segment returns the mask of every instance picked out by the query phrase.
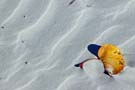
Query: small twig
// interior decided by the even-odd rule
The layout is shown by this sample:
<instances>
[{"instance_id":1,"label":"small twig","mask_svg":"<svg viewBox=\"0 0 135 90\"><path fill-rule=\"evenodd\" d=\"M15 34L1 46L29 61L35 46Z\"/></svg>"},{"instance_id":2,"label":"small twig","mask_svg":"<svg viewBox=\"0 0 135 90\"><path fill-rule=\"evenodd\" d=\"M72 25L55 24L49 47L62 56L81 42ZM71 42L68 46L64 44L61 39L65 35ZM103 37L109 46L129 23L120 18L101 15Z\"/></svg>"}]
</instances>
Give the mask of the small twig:
<instances>
[{"instance_id":1,"label":"small twig","mask_svg":"<svg viewBox=\"0 0 135 90\"><path fill-rule=\"evenodd\" d=\"M69 4L70 5L74 3L75 1L76 0L72 0Z\"/></svg>"}]
</instances>

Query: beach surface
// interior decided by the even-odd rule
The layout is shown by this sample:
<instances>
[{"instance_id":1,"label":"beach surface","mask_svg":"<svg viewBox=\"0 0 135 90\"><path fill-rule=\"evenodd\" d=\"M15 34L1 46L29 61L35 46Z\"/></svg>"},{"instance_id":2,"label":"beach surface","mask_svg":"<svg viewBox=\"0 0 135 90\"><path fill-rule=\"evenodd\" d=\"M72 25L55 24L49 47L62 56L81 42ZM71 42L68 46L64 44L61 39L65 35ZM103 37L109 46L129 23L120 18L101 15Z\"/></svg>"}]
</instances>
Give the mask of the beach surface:
<instances>
[{"instance_id":1,"label":"beach surface","mask_svg":"<svg viewBox=\"0 0 135 90\"><path fill-rule=\"evenodd\" d=\"M135 0L1 0L0 5L0 90L135 90ZM87 63L88 68L84 70L74 67L74 64L78 63L86 59L95 57L87 50L87 45L94 43L101 45L107 43L111 43L117 45L120 49L124 56L126 62L126 66L123 72L119 74L114 76L114 79L109 78L108 76L103 73L103 66L101 62L97 61L92 61L91 63Z\"/></svg>"}]
</instances>

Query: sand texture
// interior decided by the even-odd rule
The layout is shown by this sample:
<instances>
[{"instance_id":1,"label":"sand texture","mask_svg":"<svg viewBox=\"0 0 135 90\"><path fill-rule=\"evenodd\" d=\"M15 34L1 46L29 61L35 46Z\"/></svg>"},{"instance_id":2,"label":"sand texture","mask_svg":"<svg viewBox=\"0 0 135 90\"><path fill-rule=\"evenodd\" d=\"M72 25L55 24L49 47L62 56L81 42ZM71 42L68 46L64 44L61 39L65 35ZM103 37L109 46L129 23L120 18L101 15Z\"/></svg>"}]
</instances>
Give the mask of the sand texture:
<instances>
[{"instance_id":1,"label":"sand texture","mask_svg":"<svg viewBox=\"0 0 135 90\"><path fill-rule=\"evenodd\" d=\"M1 0L0 3L0 90L135 90L135 0ZM114 79L110 79L108 76L103 73L103 66L101 62L97 61L93 61L86 64L86 69L84 70L74 67L74 64L81 62L85 59L94 57L87 49L87 45L92 43L101 44L107 43L111 43L116 45L120 48L126 62L126 67L124 71L120 74L114 76Z\"/></svg>"}]
</instances>

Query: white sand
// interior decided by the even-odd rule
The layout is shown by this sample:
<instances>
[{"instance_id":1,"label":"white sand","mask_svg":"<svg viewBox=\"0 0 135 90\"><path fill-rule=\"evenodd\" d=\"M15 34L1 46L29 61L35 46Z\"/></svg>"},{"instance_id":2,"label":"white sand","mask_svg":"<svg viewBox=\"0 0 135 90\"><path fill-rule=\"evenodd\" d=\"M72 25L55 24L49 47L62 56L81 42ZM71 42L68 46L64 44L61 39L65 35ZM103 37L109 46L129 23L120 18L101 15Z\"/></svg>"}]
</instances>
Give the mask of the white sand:
<instances>
[{"instance_id":1,"label":"white sand","mask_svg":"<svg viewBox=\"0 0 135 90\"><path fill-rule=\"evenodd\" d=\"M0 34L0 90L135 90L135 55L126 55L129 54L134 54L135 50L135 0L76 0L72 2L72 0L0 0L0 26L1 24ZM127 67L122 74L114 76L114 80L109 78L102 73L103 69L101 62L92 62L88 64L89 68L85 69L84 71L74 67L74 63L75 64L88 58L94 56L87 51L87 45L92 43L102 44L105 43L111 43L115 44L119 46L121 50L125 55L124 57L127 63ZM69 3L72 3L70 6Z\"/></svg>"}]
</instances>

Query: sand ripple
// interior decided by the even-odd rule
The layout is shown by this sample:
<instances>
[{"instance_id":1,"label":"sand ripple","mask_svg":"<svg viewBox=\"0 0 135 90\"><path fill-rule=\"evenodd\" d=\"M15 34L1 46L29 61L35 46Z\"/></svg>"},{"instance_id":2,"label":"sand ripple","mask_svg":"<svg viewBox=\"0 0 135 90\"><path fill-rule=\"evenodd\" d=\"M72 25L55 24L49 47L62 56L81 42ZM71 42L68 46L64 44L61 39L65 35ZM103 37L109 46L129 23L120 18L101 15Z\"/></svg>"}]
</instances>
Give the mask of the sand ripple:
<instances>
[{"instance_id":1,"label":"sand ripple","mask_svg":"<svg viewBox=\"0 0 135 90\"><path fill-rule=\"evenodd\" d=\"M135 0L114 0L105 0L103 3L102 0L63 0L13 0L15 1L7 0L2 0L0 3L0 11L1 15L0 20L1 27L0 30L0 61L1 59L0 68L0 90L91 90L111 90L130 90L135 90L135 77L134 79L135 71L135 62L134 57L135 47L135 27L134 23L135 13L134 9L135 7ZM104 79L95 79L94 84L89 76L83 71L73 67L74 64L83 60L90 57L94 57L86 49L87 45L91 43L103 44L106 43L112 43L118 45L121 49L124 55L124 57L127 63L127 66L124 72L120 75L114 76L115 80L110 80L108 81ZM100 82L102 83L95 84L95 82ZM91 66L90 68L87 70L91 70Z\"/></svg>"}]
</instances>

